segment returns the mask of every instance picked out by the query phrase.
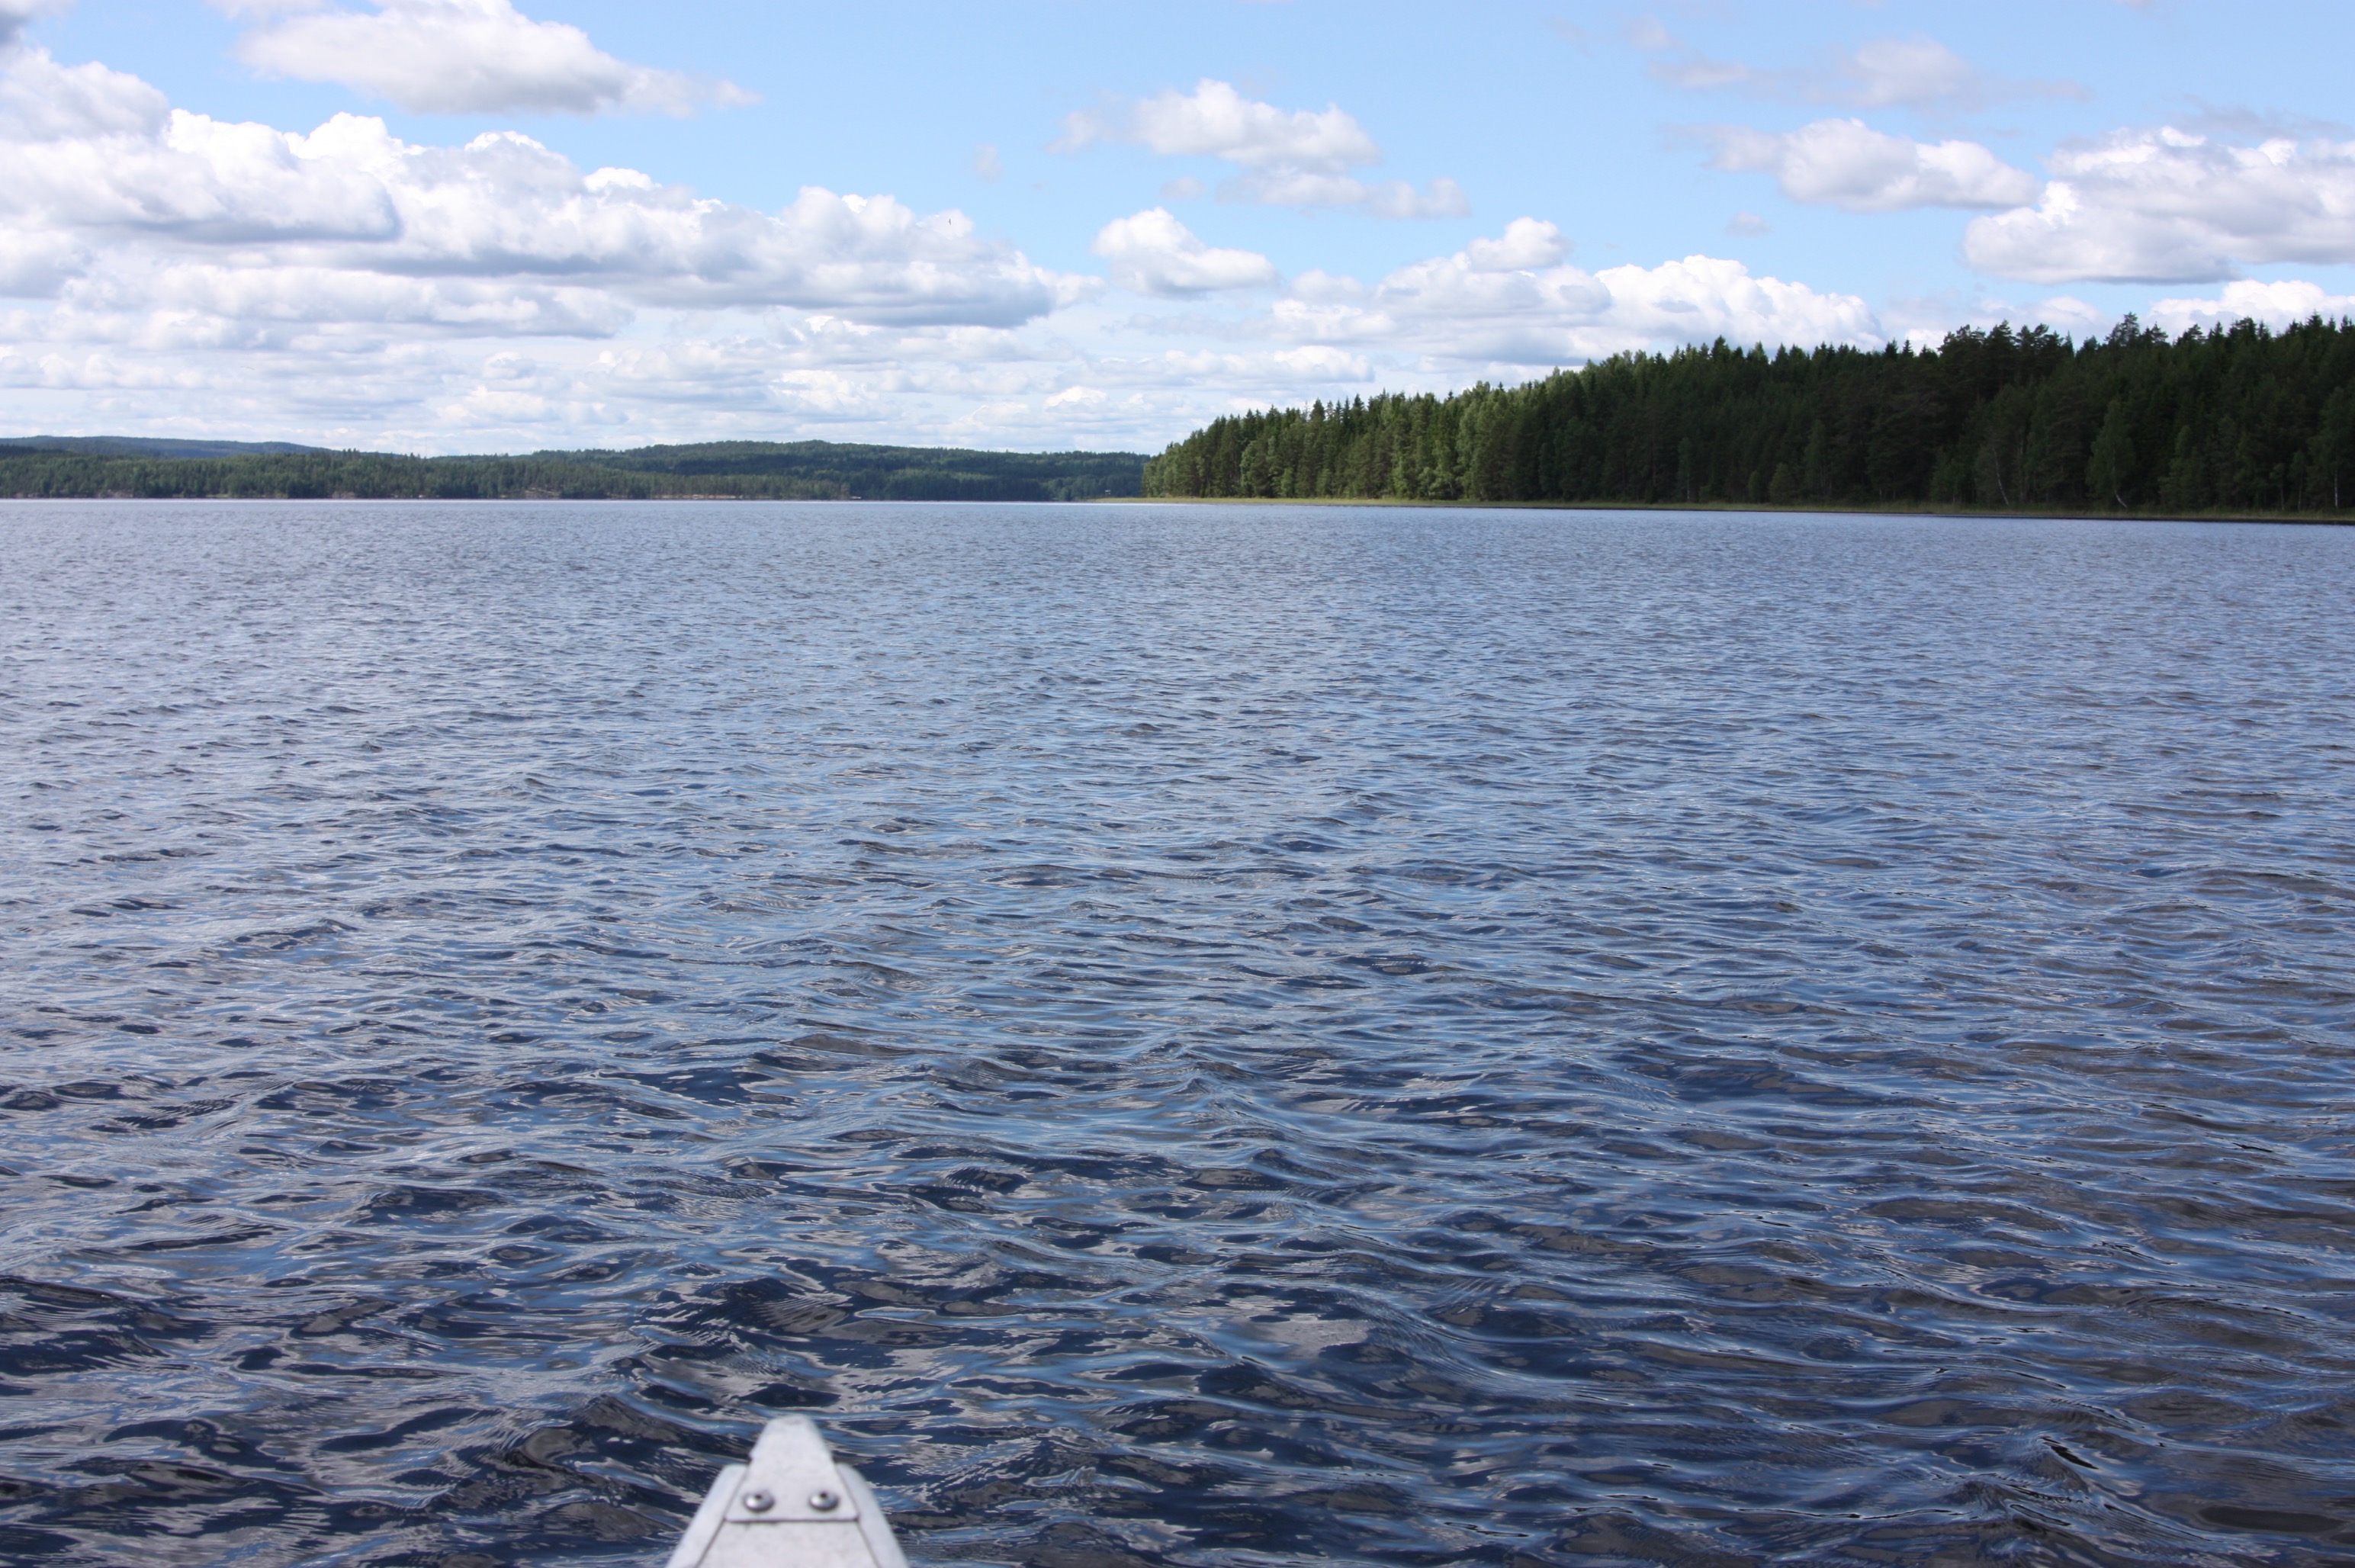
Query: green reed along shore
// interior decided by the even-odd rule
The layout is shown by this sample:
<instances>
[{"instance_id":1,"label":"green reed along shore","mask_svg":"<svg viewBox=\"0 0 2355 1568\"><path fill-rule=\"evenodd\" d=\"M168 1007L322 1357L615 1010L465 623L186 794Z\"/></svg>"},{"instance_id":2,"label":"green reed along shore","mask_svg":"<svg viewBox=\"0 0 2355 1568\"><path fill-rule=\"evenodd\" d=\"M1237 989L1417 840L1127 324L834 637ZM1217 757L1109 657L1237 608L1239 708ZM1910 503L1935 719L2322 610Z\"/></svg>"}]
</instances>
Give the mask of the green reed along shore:
<instances>
[{"instance_id":1,"label":"green reed along shore","mask_svg":"<svg viewBox=\"0 0 2355 1568\"><path fill-rule=\"evenodd\" d=\"M1147 496L1673 505L2329 514L2355 505L2355 322L2315 319L2277 333L2251 320L2171 338L2128 317L2105 337L2076 343L2044 327L1956 330L1934 349L1738 349L1722 341L1663 356L1630 353L1509 389L1484 384L1446 397L1397 394L1220 418L1145 464Z\"/></svg>"},{"instance_id":2,"label":"green reed along shore","mask_svg":"<svg viewBox=\"0 0 2355 1568\"><path fill-rule=\"evenodd\" d=\"M179 455L190 443L118 438L37 438L0 443L0 497L120 496L151 498L727 498L1062 501L1140 494L1144 454L1112 453L1018 453L806 442L786 443L736 442L610 451L544 452L524 456L418 457L400 454L274 447Z\"/></svg>"}]
</instances>

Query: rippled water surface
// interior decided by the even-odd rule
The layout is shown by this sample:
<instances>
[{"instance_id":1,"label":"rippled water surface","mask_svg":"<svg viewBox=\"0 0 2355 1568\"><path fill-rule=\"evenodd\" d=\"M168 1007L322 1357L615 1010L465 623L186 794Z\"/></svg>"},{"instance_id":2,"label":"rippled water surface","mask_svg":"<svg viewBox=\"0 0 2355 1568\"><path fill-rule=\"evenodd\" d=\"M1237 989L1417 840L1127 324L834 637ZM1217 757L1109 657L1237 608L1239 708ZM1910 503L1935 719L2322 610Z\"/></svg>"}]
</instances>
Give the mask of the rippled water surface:
<instances>
[{"instance_id":1,"label":"rippled water surface","mask_svg":"<svg viewBox=\"0 0 2355 1568\"><path fill-rule=\"evenodd\" d=\"M917 1559L1086 1568L1164 1564L2307 1563L2355 1558L2355 534L2310 528L1403 509L284 504L0 507L0 1560L75 1565L658 1563L710 1476L773 1413L810 1412L876 1480Z\"/></svg>"}]
</instances>

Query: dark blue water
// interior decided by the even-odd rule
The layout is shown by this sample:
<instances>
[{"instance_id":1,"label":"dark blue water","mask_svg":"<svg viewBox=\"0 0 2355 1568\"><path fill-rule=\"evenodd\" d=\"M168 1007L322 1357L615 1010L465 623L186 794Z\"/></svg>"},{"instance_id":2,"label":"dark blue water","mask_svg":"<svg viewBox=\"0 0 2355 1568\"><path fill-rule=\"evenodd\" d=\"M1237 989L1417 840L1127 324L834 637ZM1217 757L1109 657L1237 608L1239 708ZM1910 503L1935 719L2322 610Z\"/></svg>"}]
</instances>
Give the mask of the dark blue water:
<instances>
[{"instance_id":1,"label":"dark blue water","mask_svg":"<svg viewBox=\"0 0 2355 1568\"><path fill-rule=\"evenodd\" d=\"M2314 528L1411 510L292 504L0 507L0 1560L78 1565L657 1563L711 1475L773 1413L810 1412L877 1481L918 1560L1117 1568L1146 1564L2308 1563L2355 1554L2355 532Z\"/></svg>"}]
</instances>

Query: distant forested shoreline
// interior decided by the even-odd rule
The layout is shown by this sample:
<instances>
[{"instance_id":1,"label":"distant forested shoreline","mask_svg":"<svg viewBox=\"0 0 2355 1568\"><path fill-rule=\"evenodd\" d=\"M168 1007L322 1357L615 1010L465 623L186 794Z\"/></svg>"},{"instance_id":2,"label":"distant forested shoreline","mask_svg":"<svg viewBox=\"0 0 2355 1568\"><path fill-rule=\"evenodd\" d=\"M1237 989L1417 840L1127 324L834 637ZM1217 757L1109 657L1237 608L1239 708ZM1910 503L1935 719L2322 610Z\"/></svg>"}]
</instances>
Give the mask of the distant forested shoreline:
<instances>
[{"instance_id":1,"label":"distant forested shoreline","mask_svg":"<svg viewBox=\"0 0 2355 1568\"><path fill-rule=\"evenodd\" d=\"M544 452L523 456L421 457L385 453L208 443L211 455L180 455L191 444L117 437L0 443L0 497L584 499L721 498L1066 501L1140 495L1144 454L1114 453L1019 453L808 442L786 443L736 442L610 451Z\"/></svg>"},{"instance_id":2,"label":"distant forested shoreline","mask_svg":"<svg viewBox=\"0 0 2355 1568\"><path fill-rule=\"evenodd\" d=\"M2330 515L2355 505L2355 322L2315 319L2277 333L2251 320L2172 338L2129 317L2105 336L2078 344L2044 327L1956 330L1935 349L1739 349L1721 341L1665 355L1627 354L1512 388L1482 385L1445 397L1396 394L1220 418L1145 464L1144 493L1158 497L1371 499L1559 504L1925 507L2009 511Z\"/></svg>"}]
</instances>

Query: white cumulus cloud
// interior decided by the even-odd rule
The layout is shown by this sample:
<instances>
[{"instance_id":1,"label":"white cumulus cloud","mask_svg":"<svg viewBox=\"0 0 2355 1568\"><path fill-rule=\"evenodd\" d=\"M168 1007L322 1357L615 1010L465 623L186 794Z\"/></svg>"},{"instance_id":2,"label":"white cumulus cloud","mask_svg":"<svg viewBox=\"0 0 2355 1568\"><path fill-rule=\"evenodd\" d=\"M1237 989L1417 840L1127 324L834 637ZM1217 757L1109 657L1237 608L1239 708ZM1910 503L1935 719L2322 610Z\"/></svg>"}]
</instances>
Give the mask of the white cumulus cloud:
<instances>
[{"instance_id":1,"label":"white cumulus cloud","mask_svg":"<svg viewBox=\"0 0 2355 1568\"><path fill-rule=\"evenodd\" d=\"M458 147L406 144L377 119L340 113L307 134L173 110L144 81L94 65L63 68L37 50L20 52L0 73L0 259L24 258L15 270L37 277L79 253L92 271L59 284L68 296L134 298L150 275L186 267L276 275L285 286L256 292L206 285L217 299L280 297L301 278L332 315L335 299L387 298L373 282L357 292L316 283L328 277L472 282L469 310L488 309L480 293L506 286L534 301L557 285L610 295L611 310L524 311L517 318L583 322L627 315L627 305L789 306L874 320L1018 324L1085 293L1088 282L1046 272L1004 246L980 240L962 212L920 215L889 197L841 195L813 187L775 213L710 199L626 169L583 171L528 136L489 133Z\"/></svg>"},{"instance_id":2,"label":"white cumulus cloud","mask_svg":"<svg viewBox=\"0 0 2355 1568\"><path fill-rule=\"evenodd\" d=\"M1478 238L1469 243L1463 253L1469 269L1486 272L1536 270L1552 267L1567 258L1572 245L1556 224L1525 216L1510 222L1502 235L1495 239Z\"/></svg>"},{"instance_id":3,"label":"white cumulus cloud","mask_svg":"<svg viewBox=\"0 0 2355 1568\"><path fill-rule=\"evenodd\" d=\"M1987 272L2031 281L2193 282L2227 278L2243 264L2287 261L2324 263L2355 261L2355 142L2276 138L2241 146L2162 126L2157 130L2120 131L2091 143L2063 148L2049 161L2052 176L2039 204L1978 219L1967 229L1964 251L1972 264Z\"/></svg>"},{"instance_id":4,"label":"white cumulus cloud","mask_svg":"<svg viewBox=\"0 0 2355 1568\"><path fill-rule=\"evenodd\" d=\"M2228 326L2243 319L2253 319L2279 329L2318 315L2329 321L2355 317L2355 296L2333 294L2318 284L2302 280L2263 282L2242 280L2226 284L2215 298L2169 297L2155 302L2148 314L2150 323L2177 335L2191 327Z\"/></svg>"},{"instance_id":5,"label":"white cumulus cloud","mask_svg":"<svg viewBox=\"0 0 2355 1568\"><path fill-rule=\"evenodd\" d=\"M20 40L25 28L38 16L65 10L72 0L0 0L0 48L11 48Z\"/></svg>"},{"instance_id":6,"label":"white cumulus cloud","mask_svg":"<svg viewBox=\"0 0 2355 1568\"><path fill-rule=\"evenodd\" d=\"M1245 250L1209 247L1165 208L1156 207L1106 224L1091 245L1092 252L1108 261L1114 284L1135 293L1167 295L1197 293L1273 285L1280 280L1276 268L1265 256Z\"/></svg>"},{"instance_id":7,"label":"white cumulus cloud","mask_svg":"<svg viewBox=\"0 0 2355 1568\"><path fill-rule=\"evenodd\" d=\"M0 298L41 298L54 295L67 282L88 265L88 253L70 235L0 228Z\"/></svg>"},{"instance_id":8,"label":"white cumulus cloud","mask_svg":"<svg viewBox=\"0 0 2355 1568\"><path fill-rule=\"evenodd\" d=\"M1771 173L1785 196L1800 202L1830 205L1859 212L1882 212L1928 206L1989 208L2013 207L2035 199L2039 183L2033 176L2006 164L1982 144L1958 140L1927 144L1875 131L1858 119L1823 120L1785 134L1726 126L1711 133L1717 147L1711 164L1720 169Z\"/></svg>"},{"instance_id":9,"label":"white cumulus cloud","mask_svg":"<svg viewBox=\"0 0 2355 1568\"><path fill-rule=\"evenodd\" d=\"M524 134L499 131L452 146L405 142L376 118L342 113L304 133L177 110L150 84L97 63L65 65L22 41L0 55L0 424L272 437L414 450L538 445L578 435L599 441L757 436L817 421L896 437L939 432L978 400L1039 403L1085 370L1070 346L1028 326L1086 304L1102 282L1040 268L954 210L922 214L892 198L809 187L771 210L710 197L625 167L586 170ZM1170 415L1126 407L1057 417L1096 431Z\"/></svg>"},{"instance_id":10,"label":"white cumulus cloud","mask_svg":"<svg viewBox=\"0 0 2355 1568\"><path fill-rule=\"evenodd\" d=\"M1141 144L1160 156L1211 156L1243 171L1220 188L1221 198L1294 208L1355 208L1378 217L1404 219L1460 216L1470 209L1458 183L1443 176L1420 188L1401 180L1369 182L1349 172L1380 164L1383 153L1356 119L1334 104L1320 112L1286 110L1245 97L1230 83L1204 78L1189 94L1172 90L1102 111L1084 111L1070 115L1053 149L1071 153L1104 142Z\"/></svg>"},{"instance_id":11,"label":"white cumulus cloud","mask_svg":"<svg viewBox=\"0 0 2355 1568\"><path fill-rule=\"evenodd\" d=\"M1854 295L1821 293L1802 284L1752 275L1740 261L1696 255L1648 268L1630 264L1591 273L1563 261L1568 244L1553 224L1523 218L1495 240L1476 240L1459 252L1400 267L1370 288L1323 273L1307 273L1276 306L1271 324L1278 333L1298 341L1412 350L1433 363L1532 367L1571 365L1624 351L1661 349L1722 336L1734 343L1880 345L1884 336L1869 305Z\"/></svg>"},{"instance_id":12,"label":"white cumulus cloud","mask_svg":"<svg viewBox=\"0 0 2355 1568\"><path fill-rule=\"evenodd\" d=\"M1069 116L1059 149L1076 150L1099 142L1134 142L1163 155L1207 155L1254 168L1275 167L1331 172L1379 163L1381 151L1354 118L1335 105L1322 112L1287 111L1243 97L1231 84L1206 78L1188 95L1170 89L1153 98L1136 101L1111 113L1083 112Z\"/></svg>"},{"instance_id":13,"label":"white cumulus cloud","mask_svg":"<svg viewBox=\"0 0 2355 1568\"><path fill-rule=\"evenodd\" d=\"M378 0L374 11L325 10L278 16L242 37L236 48L240 59L263 72L310 81L331 81L373 94L417 112L558 112L587 114L619 110L688 114L702 104L745 104L753 97L730 83L632 64L599 50L581 29L569 25L531 19L506 0Z\"/></svg>"}]
</instances>

